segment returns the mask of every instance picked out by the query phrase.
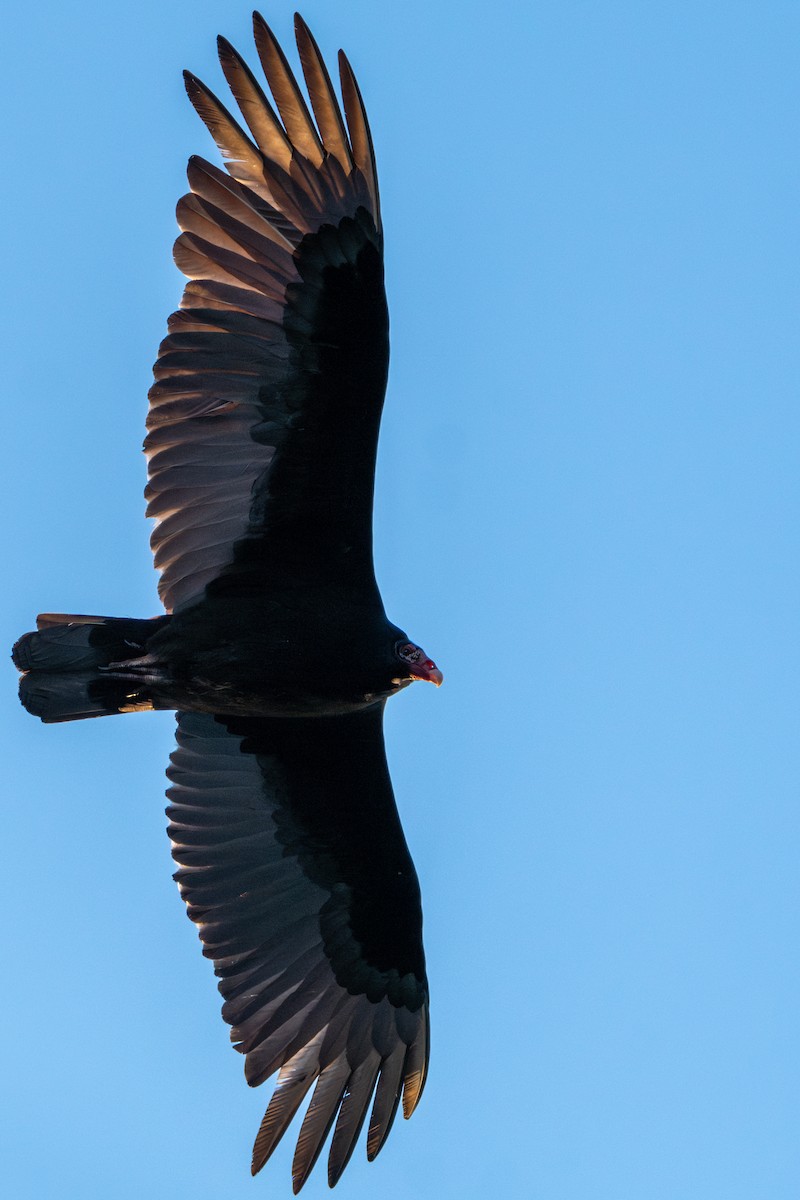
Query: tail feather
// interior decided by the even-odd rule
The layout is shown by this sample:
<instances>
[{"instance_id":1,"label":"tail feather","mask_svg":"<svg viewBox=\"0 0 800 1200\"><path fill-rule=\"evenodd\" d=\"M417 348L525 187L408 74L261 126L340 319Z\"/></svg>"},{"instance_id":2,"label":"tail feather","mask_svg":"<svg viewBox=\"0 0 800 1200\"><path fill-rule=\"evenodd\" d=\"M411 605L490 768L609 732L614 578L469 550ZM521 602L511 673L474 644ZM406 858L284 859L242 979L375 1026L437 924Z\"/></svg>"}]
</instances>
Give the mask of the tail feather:
<instances>
[{"instance_id":1,"label":"tail feather","mask_svg":"<svg viewBox=\"0 0 800 1200\"><path fill-rule=\"evenodd\" d=\"M20 681L19 692L20 701L26 710L46 723L58 723L134 711L151 710L154 706L145 691L128 680L93 672L75 673L51 673L36 671L25 674Z\"/></svg>"},{"instance_id":2,"label":"tail feather","mask_svg":"<svg viewBox=\"0 0 800 1200\"><path fill-rule=\"evenodd\" d=\"M20 700L27 710L48 724L153 708L148 686L154 678L135 663L146 655L149 639L170 618L136 619L49 613L37 617L37 630L26 634L13 646L12 659L23 675L20 684Z\"/></svg>"},{"instance_id":3,"label":"tail feather","mask_svg":"<svg viewBox=\"0 0 800 1200\"><path fill-rule=\"evenodd\" d=\"M69 614L47 614L37 617L37 631L24 634L12 649L12 658L20 671L77 672L139 658L146 654L147 641L166 618L143 619L115 618Z\"/></svg>"}]
</instances>

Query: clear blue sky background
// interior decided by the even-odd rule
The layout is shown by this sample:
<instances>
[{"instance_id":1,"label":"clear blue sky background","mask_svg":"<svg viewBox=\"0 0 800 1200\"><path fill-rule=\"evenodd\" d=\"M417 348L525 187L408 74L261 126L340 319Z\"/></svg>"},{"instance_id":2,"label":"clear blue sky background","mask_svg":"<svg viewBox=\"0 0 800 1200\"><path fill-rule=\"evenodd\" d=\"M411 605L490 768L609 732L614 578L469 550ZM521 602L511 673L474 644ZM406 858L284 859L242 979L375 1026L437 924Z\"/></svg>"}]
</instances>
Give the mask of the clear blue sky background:
<instances>
[{"instance_id":1,"label":"clear blue sky background","mask_svg":"<svg viewBox=\"0 0 800 1200\"><path fill-rule=\"evenodd\" d=\"M422 881L433 1001L433 1056L427 1095L411 1123L398 1125L376 1165L358 1148L339 1195L430 1200L793 1200L799 1194L798 721L798 4L543 0L537 4L308 1L302 9L327 56L346 46L367 99L380 160L394 350L377 485L377 556L387 608L445 669L444 689L416 687L389 706L389 750L400 807ZM158 610L143 513L141 441L151 363L182 284L170 258L187 155L213 149L182 91L182 66L221 86L213 39L220 30L252 57L248 5L206 0L70 5L42 0L5 16L3 243L4 422L2 631L8 646L42 609L148 615ZM249 1091L220 1019L215 985L174 887L163 816L164 767L174 738L169 713L45 728L20 710L9 663L3 702L1 1128L4 1193L15 1200L288 1197L291 1138L256 1183L248 1177L250 1146L270 1090ZM264 14L289 43L292 12L274 4ZM328 1194L319 1168L304 1195Z\"/></svg>"}]
</instances>

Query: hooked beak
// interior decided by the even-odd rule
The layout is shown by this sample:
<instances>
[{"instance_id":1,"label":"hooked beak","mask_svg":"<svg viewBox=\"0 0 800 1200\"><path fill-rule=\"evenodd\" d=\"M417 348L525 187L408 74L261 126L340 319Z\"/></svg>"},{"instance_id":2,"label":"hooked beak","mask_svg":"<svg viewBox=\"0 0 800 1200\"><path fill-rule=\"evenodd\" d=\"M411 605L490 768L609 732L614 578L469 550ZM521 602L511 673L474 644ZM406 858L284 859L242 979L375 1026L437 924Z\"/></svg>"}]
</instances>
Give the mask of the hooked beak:
<instances>
[{"instance_id":1,"label":"hooked beak","mask_svg":"<svg viewBox=\"0 0 800 1200\"><path fill-rule=\"evenodd\" d=\"M434 683L438 688L443 682L443 674L432 660L426 658L422 662L415 664L410 673L413 679L428 681Z\"/></svg>"}]
</instances>

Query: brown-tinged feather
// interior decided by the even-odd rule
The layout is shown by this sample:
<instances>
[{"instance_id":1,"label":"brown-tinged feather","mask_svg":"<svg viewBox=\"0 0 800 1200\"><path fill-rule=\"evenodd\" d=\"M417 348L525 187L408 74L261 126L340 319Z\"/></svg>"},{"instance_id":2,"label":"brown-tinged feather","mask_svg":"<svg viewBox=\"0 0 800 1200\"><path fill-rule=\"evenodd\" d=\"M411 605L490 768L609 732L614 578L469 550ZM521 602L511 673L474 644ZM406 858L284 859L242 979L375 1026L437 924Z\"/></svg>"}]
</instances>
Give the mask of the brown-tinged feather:
<instances>
[{"instance_id":1,"label":"brown-tinged feather","mask_svg":"<svg viewBox=\"0 0 800 1200\"><path fill-rule=\"evenodd\" d=\"M296 81L281 48L263 17L257 11L253 16L254 35L259 56L268 82L291 143L317 167L323 160L322 144Z\"/></svg>"},{"instance_id":2,"label":"brown-tinged feather","mask_svg":"<svg viewBox=\"0 0 800 1200\"><path fill-rule=\"evenodd\" d=\"M332 87L331 81L315 39L300 15L295 13L295 30L298 49L306 84L314 113L325 150L337 160L348 176L353 166L353 161L347 136L338 103Z\"/></svg>"},{"instance_id":3,"label":"brown-tinged feather","mask_svg":"<svg viewBox=\"0 0 800 1200\"><path fill-rule=\"evenodd\" d=\"M232 45L221 35L218 39L218 53L223 72L245 120L261 152L287 170L292 156L292 145L265 94L250 69Z\"/></svg>"},{"instance_id":4,"label":"brown-tinged feather","mask_svg":"<svg viewBox=\"0 0 800 1200\"><path fill-rule=\"evenodd\" d=\"M407 1049L402 1043L398 1043L387 1058L382 1061L367 1136L367 1156L370 1161L375 1159L383 1146L390 1131L400 1102L402 1091L402 1073Z\"/></svg>"},{"instance_id":5,"label":"brown-tinged feather","mask_svg":"<svg viewBox=\"0 0 800 1200\"><path fill-rule=\"evenodd\" d=\"M216 205L220 209L240 222L250 225L264 237L283 247L289 254L293 252L300 237L299 230L287 221L285 215L267 204L252 191L199 156L191 156L187 168L187 178L193 192Z\"/></svg>"},{"instance_id":6,"label":"brown-tinged feather","mask_svg":"<svg viewBox=\"0 0 800 1200\"><path fill-rule=\"evenodd\" d=\"M374 1049L354 1070L348 1082L334 1131L328 1162L328 1179L330 1188L335 1186L350 1159L367 1113L381 1061Z\"/></svg>"},{"instance_id":7,"label":"brown-tinged feather","mask_svg":"<svg viewBox=\"0 0 800 1200\"><path fill-rule=\"evenodd\" d=\"M187 93L198 114L206 125L224 160L228 169L235 179L246 184L269 201L272 197L264 192L263 169L263 156L228 110L205 84L190 72L184 71L184 79Z\"/></svg>"},{"instance_id":8,"label":"brown-tinged feather","mask_svg":"<svg viewBox=\"0 0 800 1200\"><path fill-rule=\"evenodd\" d=\"M336 1117L351 1070L346 1058L342 1056L324 1070L317 1080L312 1099L301 1126L292 1165L293 1193L298 1194L308 1178L317 1160Z\"/></svg>"},{"instance_id":9,"label":"brown-tinged feather","mask_svg":"<svg viewBox=\"0 0 800 1200\"><path fill-rule=\"evenodd\" d=\"M364 104L353 70L344 52L340 50L338 56L343 100L354 160L364 178L372 203L371 209L377 228L381 229L379 194L376 163L373 142Z\"/></svg>"}]
</instances>

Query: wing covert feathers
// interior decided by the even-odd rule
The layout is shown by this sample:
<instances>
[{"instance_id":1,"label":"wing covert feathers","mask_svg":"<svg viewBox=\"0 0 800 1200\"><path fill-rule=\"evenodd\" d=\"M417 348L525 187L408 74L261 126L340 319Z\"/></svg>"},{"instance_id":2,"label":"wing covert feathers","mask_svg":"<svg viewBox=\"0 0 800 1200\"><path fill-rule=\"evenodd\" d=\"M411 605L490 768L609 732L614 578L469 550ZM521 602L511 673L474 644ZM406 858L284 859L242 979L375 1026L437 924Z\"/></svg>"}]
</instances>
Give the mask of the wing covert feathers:
<instances>
[{"instance_id":1,"label":"wing covert feathers","mask_svg":"<svg viewBox=\"0 0 800 1200\"><path fill-rule=\"evenodd\" d=\"M353 916L351 885L330 866L334 847L303 821L303 807L293 802L296 780L290 755L281 755L282 726L250 724L245 734L209 714L180 713L177 750L172 757L168 831L179 868L176 875L190 918L197 924L205 955L213 959L233 1043L244 1055L248 1082L255 1086L277 1070L278 1078L253 1147L252 1173L260 1171L313 1087L313 1094L300 1128L292 1169L294 1192L301 1189L333 1128L327 1176L332 1187L344 1171L372 1103L367 1140L368 1159L373 1160L385 1142L402 1096L407 1117L413 1111L423 1087L428 1051L428 1006L423 980L413 1008L397 1001L362 956L357 942L350 940L348 970L370 974L369 996L356 985L343 986L335 970L338 929L347 938ZM331 746L342 745L350 759L357 743L349 744L348 717Z\"/></svg>"},{"instance_id":2,"label":"wing covert feathers","mask_svg":"<svg viewBox=\"0 0 800 1200\"><path fill-rule=\"evenodd\" d=\"M283 397L292 390L290 348L284 324L288 292L301 282L294 254L305 237L366 209L380 237L380 218L374 156L363 104L347 60L341 57L340 74L346 123L316 43L300 18L296 19L296 37L311 106L310 110L280 47L264 19L254 14L256 47L275 103L274 109L251 70L224 37L219 39L219 60L244 122L242 126L205 84L186 71L186 91L223 157L225 172L196 156L190 160L187 173L191 192L179 201L177 212L181 233L175 245L175 262L190 279L156 362L145 447L149 460L148 515L157 519L151 541L161 577L159 591L168 612L192 603L231 562L236 541L254 535L251 507L256 490L264 493L281 431L292 417ZM273 441L252 431L267 421L277 430Z\"/></svg>"}]
</instances>

